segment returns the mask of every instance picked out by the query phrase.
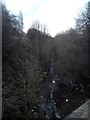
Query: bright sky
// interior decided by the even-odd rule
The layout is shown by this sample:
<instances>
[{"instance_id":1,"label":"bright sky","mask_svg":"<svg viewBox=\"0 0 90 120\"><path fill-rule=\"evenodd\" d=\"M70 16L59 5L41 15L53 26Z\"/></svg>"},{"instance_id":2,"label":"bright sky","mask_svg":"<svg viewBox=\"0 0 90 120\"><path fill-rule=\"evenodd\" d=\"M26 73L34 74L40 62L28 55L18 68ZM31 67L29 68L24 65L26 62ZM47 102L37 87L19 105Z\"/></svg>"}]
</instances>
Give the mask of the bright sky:
<instances>
[{"instance_id":1,"label":"bright sky","mask_svg":"<svg viewBox=\"0 0 90 120\"><path fill-rule=\"evenodd\" d=\"M86 3L90 0L4 0L6 4L8 10L10 10L15 14L17 15L21 9L23 15L24 23L24 31L26 32L30 26L31 26L33 21L36 21L34 20L41 22L39 23L44 24L46 25L49 32L52 37L53 37L58 33L62 31L64 31L70 28L75 26L75 19L77 16L80 10L84 7L85 7L85 3Z\"/></svg>"}]
</instances>

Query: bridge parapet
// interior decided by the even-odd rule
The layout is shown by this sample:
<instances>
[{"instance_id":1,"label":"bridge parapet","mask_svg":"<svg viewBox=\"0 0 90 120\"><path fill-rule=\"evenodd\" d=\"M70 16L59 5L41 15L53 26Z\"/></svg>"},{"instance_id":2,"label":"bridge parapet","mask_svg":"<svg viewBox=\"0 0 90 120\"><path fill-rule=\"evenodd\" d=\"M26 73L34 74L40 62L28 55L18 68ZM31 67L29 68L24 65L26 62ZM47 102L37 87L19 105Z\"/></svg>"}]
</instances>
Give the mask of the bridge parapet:
<instances>
[{"instance_id":1,"label":"bridge parapet","mask_svg":"<svg viewBox=\"0 0 90 120\"><path fill-rule=\"evenodd\" d=\"M90 100L88 100L88 101L75 110L67 116L64 120L68 120L70 117L70 119L77 118L81 118L79 119L85 118L86 120L90 120Z\"/></svg>"}]
</instances>

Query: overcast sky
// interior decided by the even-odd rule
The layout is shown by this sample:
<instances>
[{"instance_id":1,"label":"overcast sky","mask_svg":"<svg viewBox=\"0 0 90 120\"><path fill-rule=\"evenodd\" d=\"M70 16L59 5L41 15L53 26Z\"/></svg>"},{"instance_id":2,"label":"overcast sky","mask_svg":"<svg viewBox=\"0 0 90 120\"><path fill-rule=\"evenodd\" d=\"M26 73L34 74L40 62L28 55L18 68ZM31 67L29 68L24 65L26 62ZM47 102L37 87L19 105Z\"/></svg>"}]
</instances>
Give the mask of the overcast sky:
<instances>
[{"instance_id":1,"label":"overcast sky","mask_svg":"<svg viewBox=\"0 0 90 120\"><path fill-rule=\"evenodd\" d=\"M39 23L44 24L46 25L49 32L52 37L53 37L58 33L62 31L64 31L70 28L75 26L75 19L77 16L80 10L84 7L85 7L85 3L86 3L90 0L4 0L8 10L10 10L15 14L17 15L21 9L23 15L24 23L24 31L26 32L30 26L31 26L33 21L36 21L34 20L41 22Z\"/></svg>"}]
</instances>

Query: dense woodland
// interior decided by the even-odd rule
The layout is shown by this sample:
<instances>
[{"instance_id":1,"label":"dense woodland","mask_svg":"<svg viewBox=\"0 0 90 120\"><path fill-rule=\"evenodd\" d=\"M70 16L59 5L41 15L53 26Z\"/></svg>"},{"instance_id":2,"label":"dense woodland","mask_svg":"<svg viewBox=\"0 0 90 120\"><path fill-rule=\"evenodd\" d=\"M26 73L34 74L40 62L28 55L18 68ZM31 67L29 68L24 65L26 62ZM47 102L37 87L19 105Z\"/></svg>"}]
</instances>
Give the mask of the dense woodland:
<instances>
[{"instance_id":1,"label":"dense woodland","mask_svg":"<svg viewBox=\"0 0 90 120\"><path fill-rule=\"evenodd\" d=\"M33 106L38 104L37 103L37 99L39 95L41 89L40 89L42 85L47 79L49 72L49 68L52 50L53 51L55 52L56 62L56 71L59 78L67 82L74 79L78 86L82 83L85 88L86 93L86 97L88 97L88 89L90 89L90 81L89 79L90 77L88 64L89 60L89 51L90 29L90 13L90 9L88 6L84 12L83 10L81 14L76 20L76 27L77 28L68 30L65 32L57 34L53 39L47 32L47 30L45 26L40 24L39 22L35 22L29 29L26 34L23 31L23 16L21 12L18 16L13 15L11 12L7 10L6 6L3 4L1 5L2 9L2 69L3 73L2 86L3 108L2 113L3 111L3 119L11 118L12 119L16 119L20 118L24 119L28 119L32 118L32 113L31 111Z\"/></svg>"}]
</instances>

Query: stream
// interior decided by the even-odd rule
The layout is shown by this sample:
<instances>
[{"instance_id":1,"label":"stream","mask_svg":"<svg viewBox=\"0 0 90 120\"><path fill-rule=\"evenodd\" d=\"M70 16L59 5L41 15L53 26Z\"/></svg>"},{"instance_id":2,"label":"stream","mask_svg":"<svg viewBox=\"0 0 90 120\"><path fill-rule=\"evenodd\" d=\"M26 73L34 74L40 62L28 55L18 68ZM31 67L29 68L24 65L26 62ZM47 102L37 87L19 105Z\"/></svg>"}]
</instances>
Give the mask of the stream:
<instances>
[{"instance_id":1,"label":"stream","mask_svg":"<svg viewBox=\"0 0 90 120\"><path fill-rule=\"evenodd\" d=\"M38 110L40 114L40 118L48 119L47 118L49 119L50 118L60 118L60 116L58 112L56 103L53 97L53 93L56 86L57 79L57 75L54 74L55 68L55 59L54 54L52 51L50 66L50 72L49 73L48 80L44 83L43 90L41 93L38 102L39 100L39 106ZM34 112L35 111L33 108L32 112L33 110L34 115L38 113Z\"/></svg>"}]
</instances>

